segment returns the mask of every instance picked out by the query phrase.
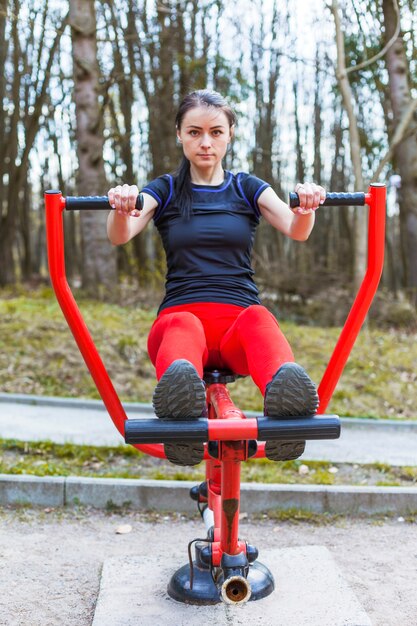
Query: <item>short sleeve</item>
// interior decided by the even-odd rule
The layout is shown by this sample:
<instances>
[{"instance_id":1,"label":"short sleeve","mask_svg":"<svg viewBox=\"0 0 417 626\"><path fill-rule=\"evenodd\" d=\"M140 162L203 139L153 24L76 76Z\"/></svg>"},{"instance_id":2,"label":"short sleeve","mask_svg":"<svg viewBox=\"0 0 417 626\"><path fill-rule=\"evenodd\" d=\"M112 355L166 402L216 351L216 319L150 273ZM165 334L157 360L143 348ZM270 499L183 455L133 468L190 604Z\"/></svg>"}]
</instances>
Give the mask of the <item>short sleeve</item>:
<instances>
[{"instance_id":1,"label":"short sleeve","mask_svg":"<svg viewBox=\"0 0 417 626\"><path fill-rule=\"evenodd\" d=\"M270 184L255 176L242 172L237 175L238 185L246 201L255 212L258 217L260 217L260 213L257 201L260 195Z\"/></svg>"},{"instance_id":2,"label":"short sleeve","mask_svg":"<svg viewBox=\"0 0 417 626\"><path fill-rule=\"evenodd\" d=\"M171 199L173 191L173 180L171 175L168 174L161 176L146 184L146 186L142 188L141 192L151 195L158 203L153 219L156 221Z\"/></svg>"}]
</instances>

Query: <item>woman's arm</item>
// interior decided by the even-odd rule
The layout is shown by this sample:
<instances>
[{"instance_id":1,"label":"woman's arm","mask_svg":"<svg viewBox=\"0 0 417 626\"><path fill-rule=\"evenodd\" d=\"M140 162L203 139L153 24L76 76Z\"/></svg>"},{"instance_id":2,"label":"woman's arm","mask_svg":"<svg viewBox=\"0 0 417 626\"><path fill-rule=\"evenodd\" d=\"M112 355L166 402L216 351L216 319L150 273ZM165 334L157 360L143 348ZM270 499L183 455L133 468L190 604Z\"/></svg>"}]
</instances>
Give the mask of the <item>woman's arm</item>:
<instances>
[{"instance_id":1,"label":"woman's arm","mask_svg":"<svg viewBox=\"0 0 417 626\"><path fill-rule=\"evenodd\" d=\"M134 185L130 186L126 184L112 188L108 191L109 204L115 209L110 212L107 222L107 232L110 242L114 245L118 245L125 244L136 235L143 231L152 218L157 206L157 201L149 194L143 193L143 207L140 211L135 209L136 200L139 194L138 187Z\"/></svg>"},{"instance_id":2,"label":"woman's arm","mask_svg":"<svg viewBox=\"0 0 417 626\"><path fill-rule=\"evenodd\" d=\"M258 206L264 218L275 228L291 238L298 241L303 241L307 240L313 228L315 220L315 212L319 205L324 201L326 193L323 187L310 183L298 183L295 190L298 194L300 199L300 206L295 209L291 209L286 203L282 201L270 187L264 190L260 195L258 199Z\"/></svg>"}]
</instances>

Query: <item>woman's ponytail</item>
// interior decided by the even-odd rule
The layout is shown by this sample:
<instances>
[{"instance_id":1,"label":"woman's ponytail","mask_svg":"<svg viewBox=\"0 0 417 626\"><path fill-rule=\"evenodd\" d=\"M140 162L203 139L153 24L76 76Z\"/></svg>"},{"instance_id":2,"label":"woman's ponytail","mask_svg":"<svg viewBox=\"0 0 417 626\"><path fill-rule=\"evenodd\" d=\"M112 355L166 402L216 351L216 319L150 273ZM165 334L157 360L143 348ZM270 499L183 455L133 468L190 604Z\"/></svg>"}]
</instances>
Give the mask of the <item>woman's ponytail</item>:
<instances>
[{"instance_id":1,"label":"woman's ponytail","mask_svg":"<svg viewBox=\"0 0 417 626\"><path fill-rule=\"evenodd\" d=\"M177 203L180 209L180 213L184 220L189 220L192 213L192 188L190 170L190 162L184 155L178 168L174 173L174 189Z\"/></svg>"}]
</instances>

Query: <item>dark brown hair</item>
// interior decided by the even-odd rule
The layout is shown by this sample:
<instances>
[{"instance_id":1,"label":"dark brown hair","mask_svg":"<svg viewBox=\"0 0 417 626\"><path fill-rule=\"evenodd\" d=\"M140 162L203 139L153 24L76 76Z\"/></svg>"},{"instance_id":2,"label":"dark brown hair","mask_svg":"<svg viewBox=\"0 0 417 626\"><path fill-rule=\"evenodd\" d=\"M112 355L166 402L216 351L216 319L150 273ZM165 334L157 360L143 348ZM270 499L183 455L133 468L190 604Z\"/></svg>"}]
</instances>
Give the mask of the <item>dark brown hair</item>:
<instances>
[{"instance_id":1,"label":"dark brown hair","mask_svg":"<svg viewBox=\"0 0 417 626\"><path fill-rule=\"evenodd\" d=\"M223 96L216 92L204 89L190 92L179 105L175 120L177 130L180 130L183 119L186 113L193 108L200 107L216 108L224 112L229 122L229 127L232 128L236 123L237 119L235 113ZM184 155L178 168L174 174L174 184L177 200L179 204L182 216L186 219L190 218L192 211L192 190L190 172L190 162Z\"/></svg>"}]
</instances>

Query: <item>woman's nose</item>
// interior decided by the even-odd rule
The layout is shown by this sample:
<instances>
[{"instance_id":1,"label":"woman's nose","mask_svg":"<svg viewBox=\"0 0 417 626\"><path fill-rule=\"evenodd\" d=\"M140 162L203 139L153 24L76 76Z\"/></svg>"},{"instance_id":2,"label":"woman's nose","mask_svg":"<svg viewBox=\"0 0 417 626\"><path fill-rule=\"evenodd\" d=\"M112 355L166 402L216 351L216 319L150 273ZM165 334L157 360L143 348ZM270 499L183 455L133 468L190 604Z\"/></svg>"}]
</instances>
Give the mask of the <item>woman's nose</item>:
<instances>
[{"instance_id":1,"label":"woman's nose","mask_svg":"<svg viewBox=\"0 0 417 626\"><path fill-rule=\"evenodd\" d=\"M207 134L203 134L201 138L201 147L210 147L211 143L210 135Z\"/></svg>"}]
</instances>

